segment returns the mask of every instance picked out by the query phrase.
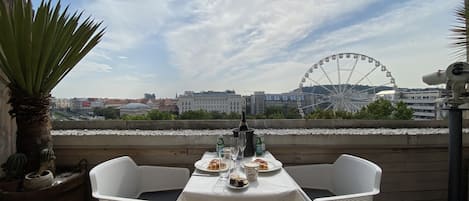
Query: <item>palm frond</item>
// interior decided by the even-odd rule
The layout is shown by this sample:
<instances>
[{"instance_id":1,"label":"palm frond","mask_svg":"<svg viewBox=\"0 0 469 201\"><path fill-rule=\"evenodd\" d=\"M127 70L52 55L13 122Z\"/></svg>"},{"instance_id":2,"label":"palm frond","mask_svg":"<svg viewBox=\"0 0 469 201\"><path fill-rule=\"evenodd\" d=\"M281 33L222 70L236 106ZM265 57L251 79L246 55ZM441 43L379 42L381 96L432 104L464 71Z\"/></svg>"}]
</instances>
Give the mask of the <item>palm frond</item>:
<instances>
[{"instance_id":1,"label":"palm frond","mask_svg":"<svg viewBox=\"0 0 469 201\"><path fill-rule=\"evenodd\" d=\"M60 1L54 6L51 5L51 1L46 2L43 0L35 12L33 11L31 2L15 1L12 9L3 1L0 2L0 69L4 72L5 76L9 81L9 85L17 89L30 96L40 96L47 95L74 67L90 50L98 44L104 33L105 28L98 30L103 22L97 23L89 17L81 21L82 13L75 12L72 16L68 14L69 8L61 9Z\"/></svg>"},{"instance_id":2,"label":"palm frond","mask_svg":"<svg viewBox=\"0 0 469 201\"><path fill-rule=\"evenodd\" d=\"M468 28L469 20L468 22L469 16L469 9L465 2L455 10L457 11L455 12L457 25L454 25L452 29L450 29L453 33L454 34L450 35L450 39L453 40L453 41L451 45L455 49L454 53L457 57L469 59L469 58L467 58L468 51L467 50L469 37L468 39L469 32Z\"/></svg>"}]
</instances>

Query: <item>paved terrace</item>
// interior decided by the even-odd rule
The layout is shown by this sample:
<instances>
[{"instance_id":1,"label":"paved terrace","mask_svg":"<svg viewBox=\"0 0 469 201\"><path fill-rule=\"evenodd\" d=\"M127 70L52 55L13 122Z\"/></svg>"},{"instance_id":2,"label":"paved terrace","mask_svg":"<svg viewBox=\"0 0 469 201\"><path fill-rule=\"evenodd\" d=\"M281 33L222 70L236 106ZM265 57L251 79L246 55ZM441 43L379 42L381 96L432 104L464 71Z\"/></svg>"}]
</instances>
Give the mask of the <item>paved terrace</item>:
<instances>
[{"instance_id":1,"label":"paved terrace","mask_svg":"<svg viewBox=\"0 0 469 201\"><path fill-rule=\"evenodd\" d=\"M381 192L375 199L388 201L405 200L447 200L447 177L448 155L447 150L448 134L447 121L373 121L351 120L251 120L247 123L255 129L255 133L265 134L266 148L286 165L292 165L314 163L332 163L341 153L348 153L362 157L377 163L383 170ZM219 134L230 135L231 129L237 127L239 121L221 120L209 120L205 121L86 121L54 122L53 127L54 143L59 165L75 165L80 159L84 158L88 160L91 166L120 155L129 155L141 164L175 166L193 168L193 164L206 150L214 150L216 138ZM469 144L468 138L464 137L464 157L467 162L469 158L468 152ZM464 127L469 128L469 122L464 122ZM469 129L464 129L465 136L469 133Z\"/></svg>"}]
</instances>

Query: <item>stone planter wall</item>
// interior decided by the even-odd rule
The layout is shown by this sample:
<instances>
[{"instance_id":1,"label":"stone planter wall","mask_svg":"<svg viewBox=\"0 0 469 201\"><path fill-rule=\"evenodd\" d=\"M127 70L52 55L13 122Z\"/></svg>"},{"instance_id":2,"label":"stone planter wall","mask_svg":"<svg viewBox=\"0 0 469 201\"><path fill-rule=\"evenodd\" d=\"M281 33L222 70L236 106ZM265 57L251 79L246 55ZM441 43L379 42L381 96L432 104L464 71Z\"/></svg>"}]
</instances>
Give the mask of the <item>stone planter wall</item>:
<instances>
[{"instance_id":1,"label":"stone planter wall","mask_svg":"<svg viewBox=\"0 0 469 201\"><path fill-rule=\"evenodd\" d=\"M446 128L434 129L268 129L257 129L255 133L264 133L267 149L279 160L283 162L285 166L292 165L318 163L332 163L341 153L347 153L365 158L378 164L383 170L381 186L381 193L374 199L380 201L393 201L397 200L406 201L419 200L424 201L447 200L447 183L448 155L447 148L448 136ZM205 151L214 151L216 138L218 134L230 135L231 129L199 130L137 130L54 130L53 132L58 165L73 165L79 160L84 158L89 162L91 167L109 159L124 155L130 155L138 164L186 167L193 170L193 163L198 160ZM464 129L464 158L469 160L469 130Z\"/></svg>"}]
</instances>

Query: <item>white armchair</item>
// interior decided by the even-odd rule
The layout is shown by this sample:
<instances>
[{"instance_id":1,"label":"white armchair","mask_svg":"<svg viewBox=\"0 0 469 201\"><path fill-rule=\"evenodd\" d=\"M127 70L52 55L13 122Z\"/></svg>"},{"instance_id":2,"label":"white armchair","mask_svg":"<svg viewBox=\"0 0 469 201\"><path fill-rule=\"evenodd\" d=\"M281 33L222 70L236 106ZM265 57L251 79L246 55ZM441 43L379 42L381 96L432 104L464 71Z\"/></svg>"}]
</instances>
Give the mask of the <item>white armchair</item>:
<instances>
[{"instance_id":1,"label":"white armchair","mask_svg":"<svg viewBox=\"0 0 469 201\"><path fill-rule=\"evenodd\" d=\"M285 167L286 170L302 188L305 193L311 200L318 201L372 201L374 196L380 192L380 186L382 170L379 166L367 160L351 155L343 154L332 164L302 165Z\"/></svg>"},{"instance_id":2,"label":"white armchair","mask_svg":"<svg viewBox=\"0 0 469 201\"><path fill-rule=\"evenodd\" d=\"M89 174L90 176L92 191L92 196L100 200L123 201L152 200L176 200L179 194L187 183L190 174L187 168L164 167L158 166L137 166L133 160L127 156L116 158L104 162L92 168Z\"/></svg>"}]
</instances>

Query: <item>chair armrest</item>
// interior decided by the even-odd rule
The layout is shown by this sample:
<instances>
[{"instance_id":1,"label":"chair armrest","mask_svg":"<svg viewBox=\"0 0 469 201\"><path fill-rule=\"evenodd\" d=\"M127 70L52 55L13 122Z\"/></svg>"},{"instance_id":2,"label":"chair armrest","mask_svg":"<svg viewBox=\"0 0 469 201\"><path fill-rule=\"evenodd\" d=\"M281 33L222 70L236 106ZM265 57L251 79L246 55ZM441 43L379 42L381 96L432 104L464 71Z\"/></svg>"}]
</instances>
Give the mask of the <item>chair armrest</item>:
<instances>
[{"instance_id":1,"label":"chair armrest","mask_svg":"<svg viewBox=\"0 0 469 201\"><path fill-rule=\"evenodd\" d=\"M138 166L140 177L140 193L144 192L157 191L167 190L180 189L184 188L189 179L190 174L187 168L168 167L154 166Z\"/></svg>"},{"instance_id":2,"label":"chair armrest","mask_svg":"<svg viewBox=\"0 0 469 201\"><path fill-rule=\"evenodd\" d=\"M331 175L332 171L332 164L316 164L312 165L308 165L290 166L284 168L292 178L297 182L299 186L305 188L323 189L332 190L332 179Z\"/></svg>"},{"instance_id":3,"label":"chair armrest","mask_svg":"<svg viewBox=\"0 0 469 201\"><path fill-rule=\"evenodd\" d=\"M139 199L137 199L127 198L111 196L104 195L100 195L96 193L94 193L92 194L94 198L96 198L100 201L143 201Z\"/></svg>"},{"instance_id":4,"label":"chair armrest","mask_svg":"<svg viewBox=\"0 0 469 201\"><path fill-rule=\"evenodd\" d=\"M345 195L341 195L328 197L317 198L313 200L315 201L373 201L373 196L377 194L378 192L367 192L365 193L361 193Z\"/></svg>"}]
</instances>

